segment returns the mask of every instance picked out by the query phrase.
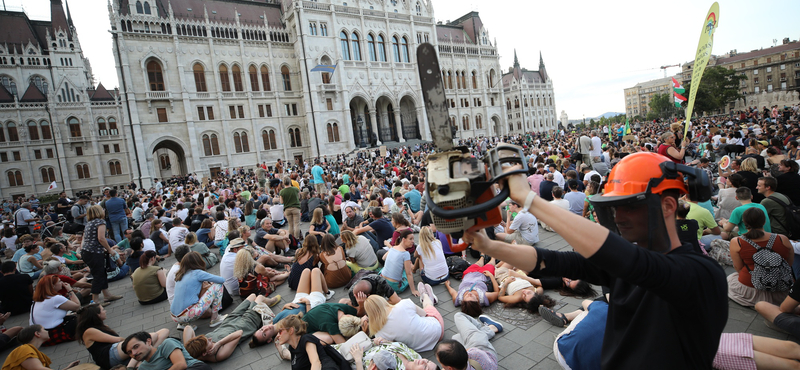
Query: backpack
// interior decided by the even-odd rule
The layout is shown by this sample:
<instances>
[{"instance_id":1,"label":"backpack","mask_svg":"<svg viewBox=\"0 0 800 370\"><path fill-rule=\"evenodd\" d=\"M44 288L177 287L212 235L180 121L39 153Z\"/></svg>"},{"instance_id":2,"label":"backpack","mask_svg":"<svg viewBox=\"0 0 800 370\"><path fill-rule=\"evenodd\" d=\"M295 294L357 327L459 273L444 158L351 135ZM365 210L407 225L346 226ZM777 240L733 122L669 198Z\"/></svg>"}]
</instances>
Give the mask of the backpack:
<instances>
[{"instance_id":1,"label":"backpack","mask_svg":"<svg viewBox=\"0 0 800 370\"><path fill-rule=\"evenodd\" d=\"M800 207L790 203L789 204L785 203L773 195L767 198L775 202L779 205L783 207L787 215L788 225L784 225L777 217L776 220L789 234L787 237L792 240L796 240L800 239Z\"/></svg>"},{"instance_id":2,"label":"backpack","mask_svg":"<svg viewBox=\"0 0 800 370\"><path fill-rule=\"evenodd\" d=\"M459 256L449 256L446 260L450 276L456 279L461 280L463 277L463 273L468 267L469 269L470 264Z\"/></svg>"},{"instance_id":3,"label":"backpack","mask_svg":"<svg viewBox=\"0 0 800 370\"><path fill-rule=\"evenodd\" d=\"M745 266L751 274L751 280L753 287L759 290L771 292L784 292L789 290L793 285L793 272L792 267L788 264L784 258L772 249L774 242L778 235L773 233L765 247L761 247L754 242L742 236L738 238L756 249L752 257L754 262L754 268L752 271L746 264Z\"/></svg>"},{"instance_id":4,"label":"backpack","mask_svg":"<svg viewBox=\"0 0 800 370\"><path fill-rule=\"evenodd\" d=\"M269 277L251 272L247 274L244 279L239 280L239 292L241 297L246 297L252 294L268 296L275 290L275 284L270 281Z\"/></svg>"}]
</instances>

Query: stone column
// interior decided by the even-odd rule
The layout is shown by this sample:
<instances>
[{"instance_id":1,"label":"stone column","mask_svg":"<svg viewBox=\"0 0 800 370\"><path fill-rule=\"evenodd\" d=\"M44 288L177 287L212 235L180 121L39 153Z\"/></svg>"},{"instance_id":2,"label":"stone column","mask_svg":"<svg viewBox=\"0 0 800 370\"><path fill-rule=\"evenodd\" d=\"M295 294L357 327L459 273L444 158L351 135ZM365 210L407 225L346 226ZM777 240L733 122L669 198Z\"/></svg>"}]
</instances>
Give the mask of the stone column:
<instances>
[{"instance_id":1,"label":"stone column","mask_svg":"<svg viewBox=\"0 0 800 370\"><path fill-rule=\"evenodd\" d=\"M376 145L380 146L382 144L380 139L380 135L378 131L376 112L375 110L370 110L369 112L370 118L373 134L377 135L376 136L376 141L377 139ZM372 137L369 137L367 141L371 143Z\"/></svg>"},{"instance_id":2,"label":"stone column","mask_svg":"<svg viewBox=\"0 0 800 370\"><path fill-rule=\"evenodd\" d=\"M395 110L394 113L395 118L394 116L397 131L398 135L398 142L405 142L405 140L403 136L403 126L401 121L401 117L400 110Z\"/></svg>"}]
</instances>

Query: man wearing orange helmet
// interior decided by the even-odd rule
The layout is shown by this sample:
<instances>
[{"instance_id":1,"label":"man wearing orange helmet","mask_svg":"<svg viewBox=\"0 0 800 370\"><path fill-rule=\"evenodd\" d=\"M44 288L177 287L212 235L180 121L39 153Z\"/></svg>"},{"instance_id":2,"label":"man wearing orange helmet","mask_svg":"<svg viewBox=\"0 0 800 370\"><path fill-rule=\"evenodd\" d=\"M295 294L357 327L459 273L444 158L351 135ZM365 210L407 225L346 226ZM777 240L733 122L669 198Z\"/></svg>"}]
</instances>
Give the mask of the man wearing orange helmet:
<instances>
[{"instance_id":1,"label":"man wearing orange helmet","mask_svg":"<svg viewBox=\"0 0 800 370\"><path fill-rule=\"evenodd\" d=\"M602 349L601 364L603 369L637 369L641 368L676 369L710 368L717 349L721 333L727 321L727 289L725 273L715 261L694 252L689 244L682 245L678 236L675 220L679 195L688 193L692 200L706 200L710 195L710 182L703 171L675 163L658 154L644 152L628 155L612 169L604 194L594 196L591 201L598 215L599 225L545 201L532 192L523 174L510 176L504 186L510 186L511 198L555 230L573 247L575 252L562 252L492 241L482 232L466 232L464 238L475 249L500 260L514 260L515 266L529 272L532 277L556 276L585 280L594 284L608 287L610 291L609 309Z\"/></svg>"}]
</instances>

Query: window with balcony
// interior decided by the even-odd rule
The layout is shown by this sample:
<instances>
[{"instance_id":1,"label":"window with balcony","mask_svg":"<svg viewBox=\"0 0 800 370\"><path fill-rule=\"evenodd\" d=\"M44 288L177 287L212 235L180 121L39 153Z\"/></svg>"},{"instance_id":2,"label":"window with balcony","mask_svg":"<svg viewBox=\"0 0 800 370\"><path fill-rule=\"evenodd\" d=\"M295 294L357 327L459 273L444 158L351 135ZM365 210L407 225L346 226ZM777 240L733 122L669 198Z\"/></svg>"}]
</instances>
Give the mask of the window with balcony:
<instances>
[{"instance_id":1,"label":"window with balcony","mask_svg":"<svg viewBox=\"0 0 800 370\"><path fill-rule=\"evenodd\" d=\"M97 122L98 126L99 137L100 136L104 136L108 135L108 132L105 119L103 118L98 118Z\"/></svg>"},{"instance_id":2,"label":"window with balcony","mask_svg":"<svg viewBox=\"0 0 800 370\"><path fill-rule=\"evenodd\" d=\"M290 72L288 67L286 66L282 66L281 68L281 72L284 91L291 91L292 89L291 85Z\"/></svg>"},{"instance_id":3,"label":"window with balcony","mask_svg":"<svg viewBox=\"0 0 800 370\"><path fill-rule=\"evenodd\" d=\"M147 63L147 73L150 91L164 91L165 87L161 65L155 60L152 60Z\"/></svg>"},{"instance_id":4,"label":"window with balcony","mask_svg":"<svg viewBox=\"0 0 800 370\"><path fill-rule=\"evenodd\" d=\"M77 118L73 117L70 117L67 122L68 122L69 127L70 131L70 137L77 138L82 136L80 123Z\"/></svg>"},{"instance_id":5,"label":"window with balcony","mask_svg":"<svg viewBox=\"0 0 800 370\"><path fill-rule=\"evenodd\" d=\"M204 69L200 63L195 63L193 67L193 74L197 92L206 92L207 88Z\"/></svg>"}]
</instances>

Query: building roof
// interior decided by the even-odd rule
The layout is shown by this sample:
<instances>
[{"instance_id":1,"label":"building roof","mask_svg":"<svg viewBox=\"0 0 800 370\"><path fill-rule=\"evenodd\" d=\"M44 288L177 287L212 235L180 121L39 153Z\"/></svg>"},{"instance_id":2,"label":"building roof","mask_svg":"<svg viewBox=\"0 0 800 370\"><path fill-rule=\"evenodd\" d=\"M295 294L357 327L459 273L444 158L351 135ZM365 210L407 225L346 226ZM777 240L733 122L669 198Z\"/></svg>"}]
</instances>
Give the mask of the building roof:
<instances>
[{"instance_id":1,"label":"building roof","mask_svg":"<svg viewBox=\"0 0 800 370\"><path fill-rule=\"evenodd\" d=\"M28 87L26 91L19 100L21 102L46 102L47 98L32 81Z\"/></svg>"},{"instance_id":2,"label":"building roof","mask_svg":"<svg viewBox=\"0 0 800 370\"><path fill-rule=\"evenodd\" d=\"M204 20L207 12L210 22L229 23L234 23L238 12L240 23L252 25L264 25L265 19L270 27L284 28L281 18L280 0L168 0L153 0L160 18L169 18L169 7L171 6L175 18L196 21ZM119 0L119 11L121 15L129 15L129 5L132 0Z\"/></svg>"},{"instance_id":3,"label":"building roof","mask_svg":"<svg viewBox=\"0 0 800 370\"><path fill-rule=\"evenodd\" d=\"M465 32L463 26L456 26L447 24L449 25L436 25L437 39L440 41L451 43L474 43Z\"/></svg>"},{"instance_id":4,"label":"building roof","mask_svg":"<svg viewBox=\"0 0 800 370\"><path fill-rule=\"evenodd\" d=\"M37 46L43 44L43 39L39 38L32 24L25 13L12 11L0 11L0 24L4 25L0 29L0 44L4 44L8 46L9 50L17 54L24 54L24 48L29 42Z\"/></svg>"},{"instance_id":5,"label":"building roof","mask_svg":"<svg viewBox=\"0 0 800 370\"><path fill-rule=\"evenodd\" d=\"M111 93L104 87L102 83L100 83L95 90L88 90L87 92L89 95L91 101L111 101L115 100Z\"/></svg>"},{"instance_id":6,"label":"building roof","mask_svg":"<svg viewBox=\"0 0 800 370\"><path fill-rule=\"evenodd\" d=\"M764 56L796 49L800 49L800 42L795 41L789 43L767 48L766 49L756 50L750 52L737 54L729 57L718 57L716 63L718 65L731 63L744 60L747 60Z\"/></svg>"},{"instance_id":7,"label":"building roof","mask_svg":"<svg viewBox=\"0 0 800 370\"><path fill-rule=\"evenodd\" d=\"M12 103L14 102L14 98L12 94L1 84L0 85L0 103Z\"/></svg>"},{"instance_id":8,"label":"building roof","mask_svg":"<svg viewBox=\"0 0 800 370\"><path fill-rule=\"evenodd\" d=\"M676 77L676 80L680 80L680 75L675 75L677 76L673 76L647 81L638 83L634 86L626 89L640 88L644 88L656 86L660 86L668 84L671 84L671 79Z\"/></svg>"},{"instance_id":9,"label":"building roof","mask_svg":"<svg viewBox=\"0 0 800 370\"><path fill-rule=\"evenodd\" d=\"M482 20L480 18L478 12L473 11L448 24L448 25L461 26L464 32L468 37L471 42L477 44L480 39L480 33L483 26Z\"/></svg>"},{"instance_id":10,"label":"building roof","mask_svg":"<svg viewBox=\"0 0 800 370\"><path fill-rule=\"evenodd\" d=\"M51 35L56 35L55 31L62 29L66 31L68 39L72 40L73 35L72 35L70 26L71 20L68 21L67 17L64 11L64 7L61 0L50 0L51 4L51 19L52 31Z\"/></svg>"},{"instance_id":11,"label":"building roof","mask_svg":"<svg viewBox=\"0 0 800 370\"><path fill-rule=\"evenodd\" d=\"M524 78L527 83L546 83L548 78L544 66L543 60L540 52L540 70L536 71L530 71L524 68L521 68L515 50L514 59L514 64L511 71L502 75L502 80L504 87L511 85L514 80L520 81Z\"/></svg>"}]
</instances>

